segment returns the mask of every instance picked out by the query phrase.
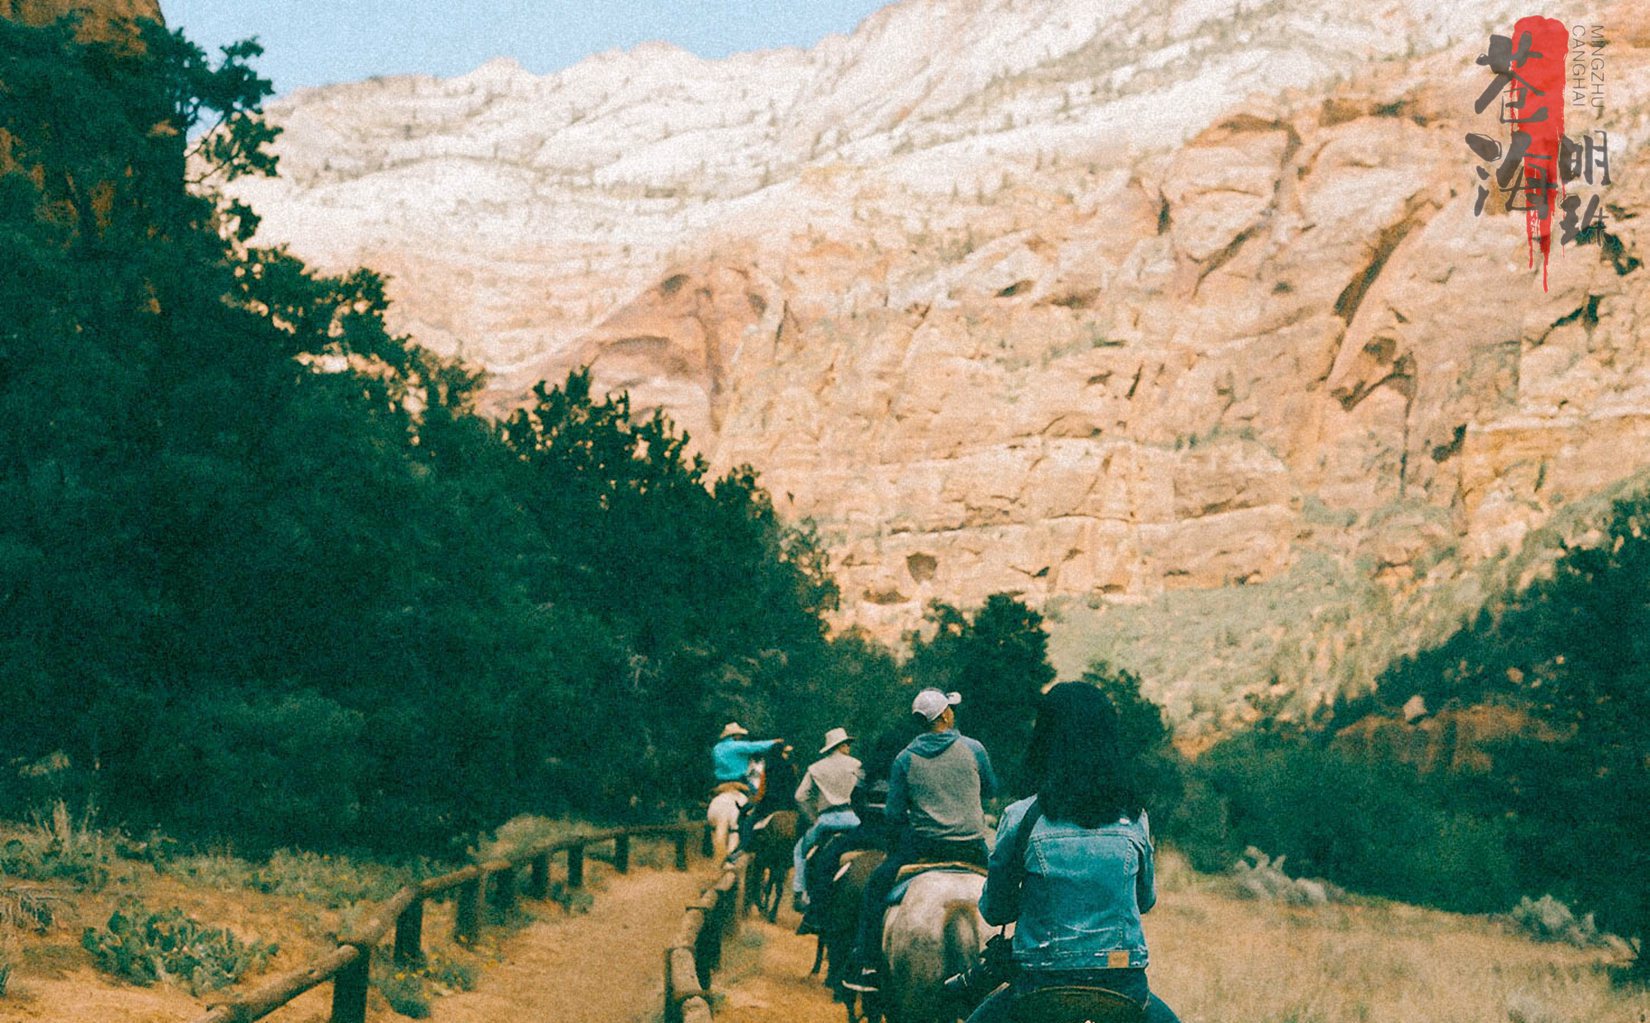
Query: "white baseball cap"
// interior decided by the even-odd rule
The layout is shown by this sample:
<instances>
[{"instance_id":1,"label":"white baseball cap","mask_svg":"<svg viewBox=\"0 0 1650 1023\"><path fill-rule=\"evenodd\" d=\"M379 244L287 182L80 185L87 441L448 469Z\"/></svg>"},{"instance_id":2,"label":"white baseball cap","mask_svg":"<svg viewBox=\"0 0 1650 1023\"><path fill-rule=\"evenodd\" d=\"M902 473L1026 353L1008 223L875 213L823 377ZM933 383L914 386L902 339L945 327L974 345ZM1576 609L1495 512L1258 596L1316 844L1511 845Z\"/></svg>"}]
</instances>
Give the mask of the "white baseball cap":
<instances>
[{"instance_id":1,"label":"white baseball cap","mask_svg":"<svg viewBox=\"0 0 1650 1023\"><path fill-rule=\"evenodd\" d=\"M920 691L913 700L912 713L924 716L930 722L934 721L943 714L948 707L961 703L961 695L956 692L946 692L933 688L927 688Z\"/></svg>"}]
</instances>

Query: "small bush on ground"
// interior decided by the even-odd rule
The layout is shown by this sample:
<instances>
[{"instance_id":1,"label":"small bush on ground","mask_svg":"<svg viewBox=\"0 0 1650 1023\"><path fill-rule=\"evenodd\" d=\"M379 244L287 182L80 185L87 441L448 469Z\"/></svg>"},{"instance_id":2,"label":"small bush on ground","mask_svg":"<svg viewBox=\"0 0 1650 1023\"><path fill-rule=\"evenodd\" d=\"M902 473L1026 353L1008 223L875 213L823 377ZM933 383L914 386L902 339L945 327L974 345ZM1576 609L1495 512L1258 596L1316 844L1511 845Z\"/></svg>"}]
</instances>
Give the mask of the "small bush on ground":
<instances>
[{"instance_id":1,"label":"small bush on ground","mask_svg":"<svg viewBox=\"0 0 1650 1023\"><path fill-rule=\"evenodd\" d=\"M557 820L537 815L523 814L511 819L496 829L492 836L479 841L470 851L472 857L478 861L522 856L541 846L577 835L582 828L577 821Z\"/></svg>"},{"instance_id":2,"label":"small bush on ground","mask_svg":"<svg viewBox=\"0 0 1650 1023\"><path fill-rule=\"evenodd\" d=\"M222 988L266 964L279 951L275 944L254 941L248 944L226 929L207 927L175 908L151 912L135 899L124 899L101 930L87 927L82 934L82 944L102 971L144 987L161 980L178 985L195 994Z\"/></svg>"},{"instance_id":3,"label":"small bush on ground","mask_svg":"<svg viewBox=\"0 0 1650 1023\"><path fill-rule=\"evenodd\" d=\"M1300 877L1291 878L1283 870L1285 856L1273 859L1257 848L1248 847L1243 860L1234 865L1231 874L1233 893L1239 897L1292 905L1317 906L1341 900L1347 895L1344 890L1326 880Z\"/></svg>"},{"instance_id":4,"label":"small bush on ground","mask_svg":"<svg viewBox=\"0 0 1650 1023\"><path fill-rule=\"evenodd\" d=\"M423 975L439 988L449 991L472 991L476 985L478 972L474 965L434 952L429 957L422 971Z\"/></svg>"},{"instance_id":5,"label":"small bush on ground","mask_svg":"<svg viewBox=\"0 0 1650 1023\"><path fill-rule=\"evenodd\" d=\"M594 903L594 896L587 889L570 887L564 881L552 881L547 894L547 900L559 905L569 914L578 915L588 912Z\"/></svg>"},{"instance_id":6,"label":"small bush on ground","mask_svg":"<svg viewBox=\"0 0 1650 1023\"><path fill-rule=\"evenodd\" d=\"M1568 905L1548 894L1536 900L1526 896L1503 918L1521 932L1538 941L1563 943L1578 948L1601 947L1611 944L1608 938L1598 927L1591 912L1579 918Z\"/></svg>"},{"instance_id":7,"label":"small bush on ground","mask_svg":"<svg viewBox=\"0 0 1650 1023\"><path fill-rule=\"evenodd\" d=\"M59 910L68 904L68 900L34 885L0 885L0 927L26 927L44 934L55 922Z\"/></svg>"},{"instance_id":8,"label":"small bush on ground","mask_svg":"<svg viewBox=\"0 0 1650 1023\"><path fill-rule=\"evenodd\" d=\"M66 881L84 890L99 891L109 882L110 840L101 832L92 827L89 813L78 822L74 820L65 803L58 800L47 815L43 815L0 844L0 874L19 879L39 881Z\"/></svg>"},{"instance_id":9,"label":"small bush on ground","mask_svg":"<svg viewBox=\"0 0 1650 1023\"><path fill-rule=\"evenodd\" d=\"M413 970L387 963L375 962L371 972L371 980L394 1012L412 1019L426 1019L431 1015L430 1003L421 971Z\"/></svg>"},{"instance_id":10,"label":"small bush on ground","mask_svg":"<svg viewBox=\"0 0 1650 1023\"><path fill-rule=\"evenodd\" d=\"M321 904L329 908L340 908L355 902L385 900L418 875L426 875L431 872L418 866L411 869L356 862L346 857L311 852L282 849L272 854L265 865L252 871L246 882L248 887L264 893L294 897Z\"/></svg>"}]
</instances>

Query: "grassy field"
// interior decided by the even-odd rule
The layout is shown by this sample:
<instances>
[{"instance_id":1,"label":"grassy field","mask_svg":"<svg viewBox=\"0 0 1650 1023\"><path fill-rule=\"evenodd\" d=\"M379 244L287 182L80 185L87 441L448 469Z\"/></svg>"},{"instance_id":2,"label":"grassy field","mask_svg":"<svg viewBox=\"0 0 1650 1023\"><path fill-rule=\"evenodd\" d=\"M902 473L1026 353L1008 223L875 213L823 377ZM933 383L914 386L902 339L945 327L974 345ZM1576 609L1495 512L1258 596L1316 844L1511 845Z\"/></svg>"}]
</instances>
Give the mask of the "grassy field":
<instances>
[{"instance_id":1,"label":"grassy field","mask_svg":"<svg viewBox=\"0 0 1650 1023\"><path fill-rule=\"evenodd\" d=\"M1172 852L1161 859L1159 905L1146 919L1153 986L1187 1023L1637 1023L1650 1015L1650 992L1613 987L1607 971L1623 961L1623 949L1582 949L1533 941L1494 919L1451 914L1377 900L1355 899L1318 906L1287 906L1234 898L1224 879L1197 874Z\"/></svg>"}]
</instances>

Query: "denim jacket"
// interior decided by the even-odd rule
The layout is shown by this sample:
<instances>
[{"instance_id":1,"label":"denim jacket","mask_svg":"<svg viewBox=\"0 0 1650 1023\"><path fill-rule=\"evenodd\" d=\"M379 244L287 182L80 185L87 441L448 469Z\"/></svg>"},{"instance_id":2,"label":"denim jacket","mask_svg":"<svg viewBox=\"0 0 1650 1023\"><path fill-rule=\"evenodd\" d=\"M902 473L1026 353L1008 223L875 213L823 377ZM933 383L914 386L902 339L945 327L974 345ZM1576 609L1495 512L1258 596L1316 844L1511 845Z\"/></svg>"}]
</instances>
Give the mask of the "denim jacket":
<instances>
[{"instance_id":1,"label":"denim jacket","mask_svg":"<svg viewBox=\"0 0 1650 1023\"><path fill-rule=\"evenodd\" d=\"M1042 816L1033 824L1023 862L1014 862L1019 830L1032 800L1028 799L1010 805L1001 816L980 906L983 917L994 926L1017 921L1013 942L1014 959L1025 968L1043 970L1147 967L1147 951L1140 916L1155 904L1153 852L1145 816L1135 820L1124 818L1091 829Z\"/></svg>"}]
</instances>

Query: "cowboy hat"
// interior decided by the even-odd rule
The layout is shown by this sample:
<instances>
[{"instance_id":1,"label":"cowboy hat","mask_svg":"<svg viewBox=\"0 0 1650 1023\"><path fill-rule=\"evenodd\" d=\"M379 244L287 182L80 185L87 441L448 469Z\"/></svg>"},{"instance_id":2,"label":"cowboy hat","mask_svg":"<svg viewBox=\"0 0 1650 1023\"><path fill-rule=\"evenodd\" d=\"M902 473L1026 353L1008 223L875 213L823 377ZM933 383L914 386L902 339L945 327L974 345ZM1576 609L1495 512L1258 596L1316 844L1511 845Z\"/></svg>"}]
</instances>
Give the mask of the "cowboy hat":
<instances>
[{"instance_id":1,"label":"cowboy hat","mask_svg":"<svg viewBox=\"0 0 1650 1023\"><path fill-rule=\"evenodd\" d=\"M828 730L825 736L824 745L820 748L819 753L824 754L845 743L852 741L853 737L848 734L845 729L837 726Z\"/></svg>"},{"instance_id":2,"label":"cowboy hat","mask_svg":"<svg viewBox=\"0 0 1650 1023\"><path fill-rule=\"evenodd\" d=\"M745 736L749 734L747 730L736 722L729 722L722 729L719 739L724 739L737 736Z\"/></svg>"}]
</instances>

